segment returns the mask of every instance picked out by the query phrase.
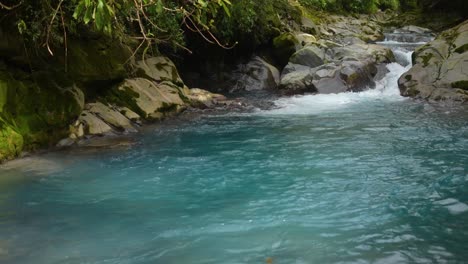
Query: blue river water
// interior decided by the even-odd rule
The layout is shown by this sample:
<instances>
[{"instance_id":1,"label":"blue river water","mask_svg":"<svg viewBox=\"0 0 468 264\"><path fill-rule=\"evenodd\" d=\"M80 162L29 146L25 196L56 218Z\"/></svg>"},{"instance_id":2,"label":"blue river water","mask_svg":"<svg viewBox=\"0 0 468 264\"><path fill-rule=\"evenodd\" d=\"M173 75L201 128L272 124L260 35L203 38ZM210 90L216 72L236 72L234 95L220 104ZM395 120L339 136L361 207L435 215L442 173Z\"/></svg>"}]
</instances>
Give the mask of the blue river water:
<instances>
[{"instance_id":1,"label":"blue river water","mask_svg":"<svg viewBox=\"0 0 468 264\"><path fill-rule=\"evenodd\" d=\"M0 263L33 263L37 264L80 263L97 264L200 263L467 263L468 254L468 109L463 106L433 104L401 98L395 81L406 68L395 63L388 65L390 73L371 91L333 95L312 95L279 99L274 110L237 114L200 116L192 120L151 127L134 138L137 144L104 150L62 151L40 155L17 161L21 166L4 165L0 170Z\"/></svg>"}]
</instances>

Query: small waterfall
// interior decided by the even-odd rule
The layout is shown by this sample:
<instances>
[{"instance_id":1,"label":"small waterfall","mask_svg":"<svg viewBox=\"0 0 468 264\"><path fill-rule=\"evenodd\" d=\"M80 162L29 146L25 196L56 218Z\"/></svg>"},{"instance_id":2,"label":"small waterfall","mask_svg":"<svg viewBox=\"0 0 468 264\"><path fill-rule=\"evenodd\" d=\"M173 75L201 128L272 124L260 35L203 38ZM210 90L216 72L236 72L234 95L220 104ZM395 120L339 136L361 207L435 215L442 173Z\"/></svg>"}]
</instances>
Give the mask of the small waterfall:
<instances>
[{"instance_id":1,"label":"small waterfall","mask_svg":"<svg viewBox=\"0 0 468 264\"><path fill-rule=\"evenodd\" d=\"M393 50L397 62L386 65L389 72L380 80L376 82L376 88L357 93L352 92L335 94L323 94L298 96L287 98L282 98L274 102L279 108L267 111L261 113L268 115L304 115L315 114L325 112L332 112L341 111L349 106L366 102L387 101L400 101L405 99L400 94L398 86L398 78L412 67L412 54L417 47L433 39L429 34L418 34L397 31L386 34L386 40L376 44L387 46Z\"/></svg>"}]
</instances>

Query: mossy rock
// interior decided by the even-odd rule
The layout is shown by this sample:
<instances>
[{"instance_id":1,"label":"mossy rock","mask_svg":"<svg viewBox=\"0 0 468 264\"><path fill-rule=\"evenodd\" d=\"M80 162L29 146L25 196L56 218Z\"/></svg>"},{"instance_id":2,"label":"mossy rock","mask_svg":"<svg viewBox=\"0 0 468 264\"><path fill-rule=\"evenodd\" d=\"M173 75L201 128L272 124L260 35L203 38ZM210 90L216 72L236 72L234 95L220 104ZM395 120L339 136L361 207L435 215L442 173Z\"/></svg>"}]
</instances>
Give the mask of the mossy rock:
<instances>
[{"instance_id":1,"label":"mossy rock","mask_svg":"<svg viewBox=\"0 0 468 264\"><path fill-rule=\"evenodd\" d=\"M24 139L23 141L23 136L13 129L13 128L6 124L0 119L0 162L6 160L10 159L19 155L23 149Z\"/></svg>"},{"instance_id":2,"label":"mossy rock","mask_svg":"<svg viewBox=\"0 0 468 264\"><path fill-rule=\"evenodd\" d=\"M149 120L159 120L169 115L182 111L187 104L187 99L183 94L182 88L179 87L171 82L167 82L157 83L150 79L140 78L134 78L132 79L128 79L108 91L104 99L109 102L121 107L126 107L136 113L144 119Z\"/></svg>"},{"instance_id":3,"label":"mossy rock","mask_svg":"<svg viewBox=\"0 0 468 264\"><path fill-rule=\"evenodd\" d=\"M282 67L287 64L291 55L295 53L296 51L296 47L300 44L296 37L293 34L289 33L284 33L279 36L273 39L273 48L275 60L276 60L278 64Z\"/></svg>"},{"instance_id":4,"label":"mossy rock","mask_svg":"<svg viewBox=\"0 0 468 264\"><path fill-rule=\"evenodd\" d=\"M102 37L101 38L83 39L69 41L67 60L68 67L68 75L74 80L85 83L89 83L101 81L118 80L124 79L127 74L125 64L131 56L131 52L129 48L117 41ZM65 63L65 58L60 56L61 63Z\"/></svg>"},{"instance_id":5,"label":"mossy rock","mask_svg":"<svg viewBox=\"0 0 468 264\"><path fill-rule=\"evenodd\" d=\"M21 79L6 71L0 71L0 116L2 135L0 139L0 153L19 153L21 149L34 149L52 144L66 135L68 127L68 123L78 116L83 109L84 97L83 93L76 87L62 88L52 80L46 81L47 75L42 76L35 79ZM4 154L3 159L10 157Z\"/></svg>"}]
</instances>

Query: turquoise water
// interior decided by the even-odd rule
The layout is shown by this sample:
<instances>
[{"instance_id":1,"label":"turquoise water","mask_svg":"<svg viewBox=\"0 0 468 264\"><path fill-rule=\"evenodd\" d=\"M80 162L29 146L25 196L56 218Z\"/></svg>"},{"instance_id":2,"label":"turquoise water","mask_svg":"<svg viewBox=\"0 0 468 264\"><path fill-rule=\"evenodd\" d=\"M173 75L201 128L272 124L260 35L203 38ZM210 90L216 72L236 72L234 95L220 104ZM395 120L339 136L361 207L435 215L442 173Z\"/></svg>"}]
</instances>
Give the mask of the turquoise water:
<instances>
[{"instance_id":1,"label":"turquoise water","mask_svg":"<svg viewBox=\"0 0 468 264\"><path fill-rule=\"evenodd\" d=\"M268 257L276 263L462 263L468 259L468 141L467 110L462 108L436 108L428 104L406 100L378 100L371 98L363 98L326 111L323 106L314 113L297 115L277 110L253 114L203 117L188 123L153 128L138 138L138 144L128 148L91 152L59 152L40 156L43 168L33 166L26 171L15 169L4 170L2 174L24 174L2 191L0 201L0 260L4 263L264 263Z\"/></svg>"},{"instance_id":2,"label":"turquoise water","mask_svg":"<svg viewBox=\"0 0 468 264\"><path fill-rule=\"evenodd\" d=\"M171 122L152 127L135 137L136 145L105 150L78 150L55 152L19 161L20 166L4 165L0 172L0 263L33 263L37 264L74 263L143 263L265 263L270 260L274 263L466 263L468 256L468 108L460 106L443 106L404 99L397 94L396 78L406 69L397 64L391 64L386 78L379 83L376 90L352 94L305 96L277 100L277 109L244 114L201 116L191 121Z\"/></svg>"}]
</instances>

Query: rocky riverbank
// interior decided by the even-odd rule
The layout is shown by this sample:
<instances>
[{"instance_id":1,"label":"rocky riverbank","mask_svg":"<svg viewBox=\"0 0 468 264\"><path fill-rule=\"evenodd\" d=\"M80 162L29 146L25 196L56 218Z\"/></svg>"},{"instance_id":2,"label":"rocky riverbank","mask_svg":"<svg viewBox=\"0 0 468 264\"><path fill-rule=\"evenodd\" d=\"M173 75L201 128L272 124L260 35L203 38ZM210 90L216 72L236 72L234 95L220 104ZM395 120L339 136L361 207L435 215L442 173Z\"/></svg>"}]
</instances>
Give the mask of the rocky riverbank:
<instances>
[{"instance_id":1,"label":"rocky riverbank","mask_svg":"<svg viewBox=\"0 0 468 264\"><path fill-rule=\"evenodd\" d=\"M86 144L90 138L111 135L125 135L136 132L145 124L166 119L192 108L204 109L217 108L225 111L253 109L256 98L268 106L268 95L279 96L309 93L327 93L356 92L373 88L376 81L383 77L387 71L385 64L395 62L395 56L390 49L375 43L385 39L384 30L399 25L396 14L380 12L372 15L339 16L322 13L312 14L300 8L302 14L301 23L286 21L285 30L272 39L270 46L251 56L249 60L240 62L231 70L213 74L213 79L201 77L213 84L208 90L189 88L181 77L191 75L179 72L175 64L167 57L160 55L137 61L131 54L131 49L126 45L101 36L90 34L88 38L74 41L67 53L57 54L48 62L31 60L27 49L17 48L25 45L24 40L15 33L4 29L0 29L0 35L4 41L0 47L0 113L0 161L20 156L25 151L33 151L53 146L65 147ZM434 41L418 49L413 58L414 67L400 79L402 95L429 99L467 101L466 83L468 78L463 69L468 68L467 56L466 22L443 33ZM244 95L255 94L247 99L228 99L219 93ZM427 30L419 27L412 27L413 32ZM64 69L57 65L66 65Z\"/></svg>"}]
</instances>

